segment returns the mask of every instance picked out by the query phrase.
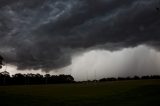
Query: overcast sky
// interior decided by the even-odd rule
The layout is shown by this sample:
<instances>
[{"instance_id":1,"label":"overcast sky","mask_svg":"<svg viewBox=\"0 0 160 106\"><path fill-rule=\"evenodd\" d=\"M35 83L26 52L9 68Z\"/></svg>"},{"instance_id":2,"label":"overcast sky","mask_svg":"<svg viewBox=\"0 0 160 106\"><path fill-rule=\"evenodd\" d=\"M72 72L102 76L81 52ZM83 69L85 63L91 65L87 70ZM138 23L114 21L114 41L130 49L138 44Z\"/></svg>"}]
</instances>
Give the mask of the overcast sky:
<instances>
[{"instance_id":1,"label":"overcast sky","mask_svg":"<svg viewBox=\"0 0 160 106\"><path fill-rule=\"evenodd\" d=\"M160 0L0 0L0 53L6 60L9 66L7 70L12 73L19 72L46 72L56 74L62 73L67 74L71 74L78 80L94 79L94 78L136 75L146 75L159 74L159 69L158 65L160 64L159 56L160 44L160 11L157 9L160 8Z\"/></svg>"}]
</instances>

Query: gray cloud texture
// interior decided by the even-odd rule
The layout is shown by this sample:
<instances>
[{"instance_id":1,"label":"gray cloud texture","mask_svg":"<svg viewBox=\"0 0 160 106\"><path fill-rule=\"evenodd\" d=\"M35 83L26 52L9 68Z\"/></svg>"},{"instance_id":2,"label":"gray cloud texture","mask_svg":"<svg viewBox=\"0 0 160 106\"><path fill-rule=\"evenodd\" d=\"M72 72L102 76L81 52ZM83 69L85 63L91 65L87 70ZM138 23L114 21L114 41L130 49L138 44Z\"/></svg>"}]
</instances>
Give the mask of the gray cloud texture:
<instances>
[{"instance_id":1,"label":"gray cloud texture","mask_svg":"<svg viewBox=\"0 0 160 106\"><path fill-rule=\"evenodd\" d=\"M110 50L117 50L123 48L130 47L134 47L143 44L150 45L157 48L159 47L160 35L160 12L155 9L160 6L160 0L27 0L1 0L0 3L0 53L5 55L5 57L9 64L16 65L20 69L41 69L47 71L54 69L60 68L69 65L71 62L71 56L80 49L84 50L89 49L96 48L104 48Z\"/></svg>"}]
</instances>

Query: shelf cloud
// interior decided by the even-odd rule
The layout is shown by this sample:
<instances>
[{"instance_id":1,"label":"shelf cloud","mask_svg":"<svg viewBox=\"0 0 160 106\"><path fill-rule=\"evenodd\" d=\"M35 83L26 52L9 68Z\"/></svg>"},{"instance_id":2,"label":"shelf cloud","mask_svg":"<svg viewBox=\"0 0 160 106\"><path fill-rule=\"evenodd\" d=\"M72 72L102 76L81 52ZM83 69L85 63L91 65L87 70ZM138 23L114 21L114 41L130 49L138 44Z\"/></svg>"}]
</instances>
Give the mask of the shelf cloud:
<instances>
[{"instance_id":1,"label":"shelf cloud","mask_svg":"<svg viewBox=\"0 0 160 106\"><path fill-rule=\"evenodd\" d=\"M141 45L147 45L155 49L155 50L159 50L160 32L159 28L160 26L160 12L156 8L160 6L159 0L120 0L122 1L114 0L34 0L30 1L24 0L1 0L0 3L0 54L4 55L5 58L9 64L17 66L19 70L26 70L24 69L35 70L41 69L47 72L55 69L62 68L71 64L72 56L76 53L93 50L100 50L102 49L110 51L118 51L125 48L130 48L135 47Z\"/></svg>"}]
</instances>

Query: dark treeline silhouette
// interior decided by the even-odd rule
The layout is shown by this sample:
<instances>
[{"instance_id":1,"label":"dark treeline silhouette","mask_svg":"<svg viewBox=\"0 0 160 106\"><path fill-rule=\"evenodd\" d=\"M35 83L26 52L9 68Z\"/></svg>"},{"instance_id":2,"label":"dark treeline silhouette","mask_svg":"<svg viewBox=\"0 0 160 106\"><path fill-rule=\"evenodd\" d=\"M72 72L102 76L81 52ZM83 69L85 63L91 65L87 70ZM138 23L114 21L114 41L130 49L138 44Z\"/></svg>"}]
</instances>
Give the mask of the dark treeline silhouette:
<instances>
[{"instance_id":1,"label":"dark treeline silhouette","mask_svg":"<svg viewBox=\"0 0 160 106\"><path fill-rule=\"evenodd\" d=\"M10 76L10 74L6 71L2 72L0 74L0 85L24 85L39 84L51 84L66 83L72 83L74 82L74 78L70 75L53 75L47 74L43 76L44 75L38 74L24 74L18 73L14 75Z\"/></svg>"},{"instance_id":2,"label":"dark treeline silhouette","mask_svg":"<svg viewBox=\"0 0 160 106\"><path fill-rule=\"evenodd\" d=\"M0 85L25 85L42 84L54 84L67 83L71 83L75 82L73 77L70 75L52 75L48 74L44 75L38 74L31 74L33 73L28 74L24 74L18 73L14 75L10 76L9 72L5 71L4 72L0 72ZM150 76L144 76L140 77L136 76L132 77L126 77L110 78L103 78L99 80L87 81L81 81L84 82L97 82L114 81L130 80L134 80L151 79L160 79L160 75L152 75Z\"/></svg>"},{"instance_id":3,"label":"dark treeline silhouette","mask_svg":"<svg viewBox=\"0 0 160 106\"><path fill-rule=\"evenodd\" d=\"M129 80L137 80L150 79L160 79L160 75L149 75L151 76L146 76L138 77L140 76L129 77L125 77L111 78L103 78L99 80L99 82L112 81L116 81Z\"/></svg>"},{"instance_id":4,"label":"dark treeline silhouette","mask_svg":"<svg viewBox=\"0 0 160 106\"><path fill-rule=\"evenodd\" d=\"M151 76L146 76L138 77L140 76L128 77L120 77L116 78L114 77L106 78L102 78L98 80L92 80L82 81L78 81L78 83L82 83L95 82L101 82L114 81L120 81L133 80L141 80L154 79L160 79L160 75L149 75Z\"/></svg>"}]
</instances>

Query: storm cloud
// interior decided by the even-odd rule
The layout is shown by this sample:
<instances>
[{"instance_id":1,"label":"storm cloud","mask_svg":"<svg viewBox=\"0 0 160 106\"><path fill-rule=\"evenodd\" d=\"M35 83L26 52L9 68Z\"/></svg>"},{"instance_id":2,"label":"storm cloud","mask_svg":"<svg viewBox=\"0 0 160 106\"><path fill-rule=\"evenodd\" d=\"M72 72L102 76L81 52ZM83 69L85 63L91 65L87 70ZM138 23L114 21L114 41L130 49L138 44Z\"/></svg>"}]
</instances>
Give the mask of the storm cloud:
<instances>
[{"instance_id":1,"label":"storm cloud","mask_svg":"<svg viewBox=\"0 0 160 106\"><path fill-rule=\"evenodd\" d=\"M160 0L34 0L30 1L24 0L1 0L0 3L0 52L3 56L4 53L6 59L9 64L17 66L20 70L27 69L32 69L36 70L41 69L44 71L49 71L55 69L62 68L71 64L72 55L78 52L94 49L118 50L124 48L135 47L139 45L148 45L158 50L159 50L160 32L160 12L156 8L160 7Z\"/></svg>"}]
</instances>

